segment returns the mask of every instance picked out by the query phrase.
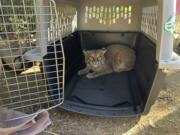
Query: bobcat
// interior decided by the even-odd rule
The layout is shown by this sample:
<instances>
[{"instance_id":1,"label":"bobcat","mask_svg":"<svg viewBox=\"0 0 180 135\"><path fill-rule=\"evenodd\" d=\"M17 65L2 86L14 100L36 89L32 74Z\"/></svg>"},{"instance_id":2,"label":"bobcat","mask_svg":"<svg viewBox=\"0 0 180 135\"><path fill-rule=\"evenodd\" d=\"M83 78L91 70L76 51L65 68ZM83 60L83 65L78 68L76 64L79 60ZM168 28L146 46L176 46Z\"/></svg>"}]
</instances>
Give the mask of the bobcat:
<instances>
[{"instance_id":1,"label":"bobcat","mask_svg":"<svg viewBox=\"0 0 180 135\"><path fill-rule=\"evenodd\" d=\"M83 51L85 56L86 67L78 72L78 75L83 75L88 74L85 76L90 79L98 77L104 75L109 74L113 72L120 72L132 70L134 67L136 59L135 51L132 49L126 46L117 44L118 45L111 45L106 48L93 50L85 50Z\"/></svg>"}]
</instances>

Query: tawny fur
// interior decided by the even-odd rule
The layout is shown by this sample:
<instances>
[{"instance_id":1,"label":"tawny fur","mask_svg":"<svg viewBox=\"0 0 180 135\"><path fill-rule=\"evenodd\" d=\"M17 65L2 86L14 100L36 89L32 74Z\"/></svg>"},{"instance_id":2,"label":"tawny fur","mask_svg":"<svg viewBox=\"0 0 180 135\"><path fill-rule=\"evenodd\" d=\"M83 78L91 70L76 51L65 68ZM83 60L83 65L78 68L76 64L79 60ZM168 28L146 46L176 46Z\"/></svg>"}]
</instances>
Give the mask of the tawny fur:
<instances>
[{"instance_id":1,"label":"tawny fur","mask_svg":"<svg viewBox=\"0 0 180 135\"><path fill-rule=\"evenodd\" d=\"M120 72L132 70L134 67L136 59L135 51L132 49L126 46L116 44L118 45L111 45L104 49L101 49L84 51L86 66L86 67L78 72L79 75L83 75L87 74L87 78L92 79L90 78L95 78L104 75L109 74L113 72Z\"/></svg>"}]
</instances>

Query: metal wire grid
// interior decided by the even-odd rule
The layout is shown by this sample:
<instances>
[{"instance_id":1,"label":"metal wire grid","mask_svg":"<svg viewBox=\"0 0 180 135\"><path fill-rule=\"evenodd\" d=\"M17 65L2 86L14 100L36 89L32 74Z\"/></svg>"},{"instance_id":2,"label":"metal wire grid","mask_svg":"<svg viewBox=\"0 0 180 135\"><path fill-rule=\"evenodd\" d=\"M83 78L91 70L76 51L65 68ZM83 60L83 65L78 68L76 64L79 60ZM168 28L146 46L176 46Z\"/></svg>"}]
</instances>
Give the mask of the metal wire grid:
<instances>
[{"instance_id":1,"label":"metal wire grid","mask_svg":"<svg viewBox=\"0 0 180 135\"><path fill-rule=\"evenodd\" d=\"M53 107L54 103L61 104L63 101L64 79L64 55L62 43L61 38L61 34L55 2L52 0L47 0L45 5L38 4L45 0L0 0L0 54L2 63L1 66L2 70L0 84L0 106L20 111L27 113L33 113L41 109L45 109ZM30 61L24 58L24 54L33 49L40 50L40 54L42 55L42 49L47 49L46 53L43 57L43 61L34 60ZM39 20L43 15L46 19L44 20ZM45 30L41 25L48 26ZM47 40L47 45L43 45L42 43L46 43Z\"/></svg>"}]
</instances>

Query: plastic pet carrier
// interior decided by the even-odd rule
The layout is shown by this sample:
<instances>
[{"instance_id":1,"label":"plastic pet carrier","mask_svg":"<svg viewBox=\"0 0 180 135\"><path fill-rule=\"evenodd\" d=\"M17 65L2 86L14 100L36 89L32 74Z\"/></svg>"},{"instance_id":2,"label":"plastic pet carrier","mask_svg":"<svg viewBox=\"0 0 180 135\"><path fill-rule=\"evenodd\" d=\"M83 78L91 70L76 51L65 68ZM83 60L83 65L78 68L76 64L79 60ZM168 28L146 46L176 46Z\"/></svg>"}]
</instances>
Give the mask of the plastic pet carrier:
<instances>
[{"instance_id":1,"label":"plastic pet carrier","mask_svg":"<svg viewBox=\"0 0 180 135\"><path fill-rule=\"evenodd\" d=\"M65 99L63 104L61 107L68 110L85 114L104 116L130 116L148 113L164 83L164 77L163 69L180 69L180 64L179 57L173 53L173 35L175 19L176 1L162 0L111 0L113 1L105 0L100 1L92 0L85 0L75 1L58 1L57 6L60 10L62 19L61 21L64 38L63 39L63 44L65 55L66 64L65 75ZM123 44L133 48L136 52L136 61L135 68L128 72L114 73L93 79L87 79L86 76L81 76L77 75L78 70L82 69L85 65L82 50L87 50L103 48L113 44ZM179 21L177 19L176 24L176 33L178 33L179 26L177 26ZM75 32L72 26L77 26ZM75 25L74 24L77 19L77 24ZM72 22L70 18L73 18Z\"/></svg>"},{"instance_id":2,"label":"plastic pet carrier","mask_svg":"<svg viewBox=\"0 0 180 135\"><path fill-rule=\"evenodd\" d=\"M22 0L22 2L11 0L1 0L0 14L1 13L0 19L1 49L1 58L3 67L2 78L3 86L8 89L5 91L0 91L1 96L0 101L1 106L13 109L20 109L24 112L31 113L43 108L47 109L58 106L67 110L84 114L100 116L122 117L123 116L134 116L148 113L156 99L160 90L163 86L165 76L162 69L180 69L180 57L173 51L174 35L179 35L179 16L176 12L176 0L98 0L35 0ZM136 62L133 70L118 73L115 72L92 79L89 79L85 76L79 76L78 71L86 66L83 50L93 50L107 47L112 44L121 44L130 47L135 51L136 57Z\"/></svg>"}]
</instances>

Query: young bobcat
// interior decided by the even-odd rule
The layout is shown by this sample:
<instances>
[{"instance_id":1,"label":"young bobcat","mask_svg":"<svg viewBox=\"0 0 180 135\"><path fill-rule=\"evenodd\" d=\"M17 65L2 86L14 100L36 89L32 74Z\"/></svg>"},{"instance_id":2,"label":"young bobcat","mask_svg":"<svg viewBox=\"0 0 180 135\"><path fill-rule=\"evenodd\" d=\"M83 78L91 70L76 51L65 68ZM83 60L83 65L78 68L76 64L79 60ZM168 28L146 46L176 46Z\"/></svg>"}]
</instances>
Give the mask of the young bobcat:
<instances>
[{"instance_id":1,"label":"young bobcat","mask_svg":"<svg viewBox=\"0 0 180 135\"><path fill-rule=\"evenodd\" d=\"M78 72L79 75L82 75L87 74L87 78L92 79L90 78L95 78L103 75L112 73L113 72L120 72L132 70L134 67L136 58L135 51L132 49L126 46L120 45L112 45L108 47L103 49L91 50L84 51L86 66L86 67Z\"/></svg>"}]
</instances>

